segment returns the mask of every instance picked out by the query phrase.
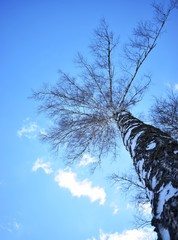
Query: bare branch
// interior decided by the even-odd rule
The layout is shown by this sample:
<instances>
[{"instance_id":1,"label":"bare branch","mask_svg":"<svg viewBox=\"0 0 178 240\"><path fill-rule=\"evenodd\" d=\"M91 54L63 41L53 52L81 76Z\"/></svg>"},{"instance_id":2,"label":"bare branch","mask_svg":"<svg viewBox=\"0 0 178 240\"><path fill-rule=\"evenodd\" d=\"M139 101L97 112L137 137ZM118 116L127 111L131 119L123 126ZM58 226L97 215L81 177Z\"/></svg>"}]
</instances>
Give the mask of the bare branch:
<instances>
[{"instance_id":1,"label":"bare branch","mask_svg":"<svg viewBox=\"0 0 178 240\"><path fill-rule=\"evenodd\" d=\"M175 93L173 90L169 90L166 97L164 98L156 98L155 100L155 104L151 107L150 114L153 124L169 134L174 138L177 139L178 137L178 94L175 90Z\"/></svg>"},{"instance_id":2,"label":"bare branch","mask_svg":"<svg viewBox=\"0 0 178 240\"><path fill-rule=\"evenodd\" d=\"M133 73L131 78L128 84L124 94L121 101L120 102L120 107L122 107L125 100L129 92L132 85L135 80L140 68L149 55L155 47L158 39L171 12L175 7L177 1L171 1L169 7L166 9L164 9L162 4L157 4L155 3L151 6L153 6L154 14L154 19L153 21L149 21L141 22L138 24L137 28L134 29L134 37L130 39L130 43L125 46L125 51L126 59L131 62L131 63L134 67Z\"/></svg>"},{"instance_id":3,"label":"bare branch","mask_svg":"<svg viewBox=\"0 0 178 240\"><path fill-rule=\"evenodd\" d=\"M108 83L107 87L109 91L109 102L112 107L114 107L113 98L113 89L114 67L112 59L113 59L113 55L112 57L114 51L117 47L119 43L119 38L115 38L113 32L109 31L109 28L104 18L103 20L102 18L101 23L99 28L95 30L95 37L93 42L90 46L92 52L96 58L96 64L99 68L104 70L107 74L107 76L103 78L107 79Z\"/></svg>"},{"instance_id":4,"label":"bare branch","mask_svg":"<svg viewBox=\"0 0 178 240\"><path fill-rule=\"evenodd\" d=\"M146 193L146 189L144 185L140 182L138 177L135 172L134 169L130 169L129 173L125 174L119 174L113 173L110 177L109 175L109 180L115 184L117 184L123 193L127 196L129 195L129 200L130 198L131 205L133 205L136 210L136 212L134 216L134 226L137 228L146 227L144 226L150 225L151 221L151 216L148 212L148 207L150 203Z\"/></svg>"},{"instance_id":5,"label":"bare branch","mask_svg":"<svg viewBox=\"0 0 178 240\"><path fill-rule=\"evenodd\" d=\"M141 82L135 81L141 66L155 46L158 38L161 33L174 4L165 11L160 5L154 5L155 12L158 15L155 21L140 22L134 32L134 36L131 40L125 51L128 62L132 65L131 69L124 71L124 75L119 71L121 67L116 64L115 55L119 46L119 41L112 32L104 19L100 23L99 27L95 30L93 40L90 47L93 61L88 61L82 54L78 54L75 63L79 66L80 73L75 77L62 71L59 72L60 77L56 85L52 86L46 85L40 90L33 93L33 98L40 102L38 110L47 114L53 124L46 135L42 136L42 139L50 143L53 149L58 149L61 144L67 147L67 159L78 159L86 152L92 151L96 153L99 162L104 155L108 153L115 153L118 146L117 139L119 135L115 123L114 115L118 110L130 108L140 101L150 82L150 76L145 74Z\"/></svg>"}]
</instances>

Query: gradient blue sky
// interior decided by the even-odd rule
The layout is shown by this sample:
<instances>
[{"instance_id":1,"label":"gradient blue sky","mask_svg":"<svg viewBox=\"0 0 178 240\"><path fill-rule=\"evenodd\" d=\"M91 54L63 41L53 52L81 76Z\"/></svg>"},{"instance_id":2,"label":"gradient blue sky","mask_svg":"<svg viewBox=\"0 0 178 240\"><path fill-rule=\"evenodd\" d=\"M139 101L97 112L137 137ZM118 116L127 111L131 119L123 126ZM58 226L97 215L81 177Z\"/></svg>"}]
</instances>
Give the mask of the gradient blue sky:
<instances>
[{"instance_id":1,"label":"gradient blue sky","mask_svg":"<svg viewBox=\"0 0 178 240\"><path fill-rule=\"evenodd\" d=\"M71 168L66 168L63 163L59 152L58 156L51 153L48 146L41 143L38 138L38 133L45 130L48 121L42 116L36 115L36 103L28 99L31 94L31 89L38 89L45 82L53 83L58 79L58 68L68 72L74 72L73 61L77 50L87 54L87 47L92 37L92 32L98 25L100 19L104 17L116 34L120 35L121 43L128 39L132 29L139 20L149 18L151 14L150 1L134 0L92 0L88 1L56 0L0 0L0 73L1 83L0 94L1 98L0 105L1 110L0 139L1 143L0 160L0 239L7 240L46 240L51 239L66 240L107 240L146 239L147 235L151 236L150 229L144 229L136 230L132 222L133 218L134 208L127 198L122 194L118 186L112 186L106 178L111 172L123 171L131 166L131 160L125 150L121 148L120 156L117 162L112 163L105 159L101 169L97 169L94 175L89 175L88 166L76 165ZM168 86L178 90L178 29L176 24L178 20L178 12L174 12L169 19L165 32L162 36L157 47L142 69L152 73L152 83L142 102L135 111L147 113L148 108L151 104L154 95L163 96ZM93 152L90 156L86 156L84 163L93 159Z\"/></svg>"}]
</instances>

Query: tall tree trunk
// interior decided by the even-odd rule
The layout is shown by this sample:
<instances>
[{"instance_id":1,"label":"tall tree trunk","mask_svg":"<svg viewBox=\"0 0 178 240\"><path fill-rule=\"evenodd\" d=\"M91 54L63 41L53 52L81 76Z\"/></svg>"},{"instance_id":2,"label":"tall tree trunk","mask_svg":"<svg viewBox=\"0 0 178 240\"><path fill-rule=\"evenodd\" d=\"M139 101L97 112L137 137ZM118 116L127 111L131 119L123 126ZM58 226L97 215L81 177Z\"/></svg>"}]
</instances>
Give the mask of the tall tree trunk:
<instances>
[{"instance_id":1,"label":"tall tree trunk","mask_svg":"<svg viewBox=\"0 0 178 240\"><path fill-rule=\"evenodd\" d=\"M178 142L159 129L147 124L132 116L130 112L123 111L123 112L117 114L116 117L117 124L121 133L124 144L126 148L130 153L134 166L139 177L145 186L147 196L150 200L152 209L152 223L158 235L158 240L178 240Z\"/></svg>"}]
</instances>

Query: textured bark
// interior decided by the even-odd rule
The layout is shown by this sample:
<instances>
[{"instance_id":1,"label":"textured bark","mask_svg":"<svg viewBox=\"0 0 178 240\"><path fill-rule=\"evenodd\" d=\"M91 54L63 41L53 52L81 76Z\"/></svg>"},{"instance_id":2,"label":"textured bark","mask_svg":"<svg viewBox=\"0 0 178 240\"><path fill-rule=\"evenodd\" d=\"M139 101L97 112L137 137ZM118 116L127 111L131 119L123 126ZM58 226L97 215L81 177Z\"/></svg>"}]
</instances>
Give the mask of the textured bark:
<instances>
[{"instance_id":1,"label":"textured bark","mask_svg":"<svg viewBox=\"0 0 178 240\"><path fill-rule=\"evenodd\" d=\"M116 114L116 121L122 136L123 141L126 148L130 153L133 160L133 163L140 180L144 183L147 195L150 200L152 208L152 223L158 235L158 240L178 240L178 142L167 134L163 132L159 129L145 123L134 117L128 112L125 111L120 113Z\"/></svg>"}]
</instances>

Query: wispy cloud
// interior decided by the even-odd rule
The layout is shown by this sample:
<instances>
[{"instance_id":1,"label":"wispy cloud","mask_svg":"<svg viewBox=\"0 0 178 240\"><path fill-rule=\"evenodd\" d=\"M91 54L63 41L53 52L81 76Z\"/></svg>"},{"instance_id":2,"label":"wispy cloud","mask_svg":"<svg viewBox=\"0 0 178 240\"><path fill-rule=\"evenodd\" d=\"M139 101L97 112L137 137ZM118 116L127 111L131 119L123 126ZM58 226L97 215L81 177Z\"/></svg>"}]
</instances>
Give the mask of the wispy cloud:
<instances>
[{"instance_id":1,"label":"wispy cloud","mask_svg":"<svg viewBox=\"0 0 178 240\"><path fill-rule=\"evenodd\" d=\"M99 204L102 205L105 203L106 198L106 194L103 188L96 186L92 186L92 182L87 179L82 180L82 181L77 179L77 175L69 169L65 169L67 170L59 170L57 176L55 177L55 181L57 182L60 187L65 188L69 190L73 196L80 197L84 196L89 198L91 202L99 201Z\"/></svg>"},{"instance_id":2,"label":"wispy cloud","mask_svg":"<svg viewBox=\"0 0 178 240\"><path fill-rule=\"evenodd\" d=\"M112 212L114 216L115 215L119 213L119 208L117 204L113 202L110 204L110 207L112 208Z\"/></svg>"},{"instance_id":3,"label":"wispy cloud","mask_svg":"<svg viewBox=\"0 0 178 240\"><path fill-rule=\"evenodd\" d=\"M45 132L45 130L41 128L36 124L38 123L32 122L30 121L28 117L24 122L24 123L20 130L17 131L18 138L19 137L25 137L29 139L31 139L36 138L38 134L44 134Z\"/></svg>"},{"instance_id":4,"label":"wispy cloud","mask_svg":"<svg viewBox=\"0 0 178 240\"><path fill-rule=\"evenodd\" d=\"M178 84L174 84L176 85L174 86L175 90L178 90Z\"/></svg>"},{"instance_id":5,"label":"wispy cloud","mask_svg":"<svg viewBox=\"0 0 178 240\"><path fill-rule=\"evenodd\" d=\"M15 220L10 220L5 224L0 224L0 230L6 231L10 233L17 231L20 231L22 228L22 224L18 222Z\"/></svg>"},{"instance_id":6,"label":"wispy cloud","mask_svg":"<svg viewBox=\"0 0 178 240\"><path fill-rule=\"evenodd\" d=\"M21 223L14 221L14 224L13 222L15 230L19 231L22 227Z\"/></svg>"},{"instance_id":7,"label":"wispy cloud","mask_svg":"<svg viewBox=\"0 0 178 240\"><path fill-rule=\"evenodd\" d=\"M126 209L128 210L132 210L136 208L135 207L133 204L127 203Z\"/></svg>"},{"instance_id":8,"label":"wispy cloud","mask_svg":"<svg viewBox=\"0 0 178 240\"><path fill-rule=\"evenodd\" d=\"M150 203L149 202L147 203L140 203L138 206L137 212L138 211L146 216L146 215L150 215L152 210L151 207ZM126 207L127 210L135 210L135 208L136 208L134 204L132 204L128 203Z\"/></svg>"},{"instance_id":9,"label":"wispy cloud","mask_svg":"<svg viewBox=\"0 0 178 240\"><path fill-rule=\"evenodd\" d=\"M32 171L36 171L41 168L46 174L50 174L54 172L53 171L51 167L51 163L49 162L44 162L43 159L39 158L35 161L35 162L32 168Z\"/></svg>"},{"instance_id":10,"label":"wispy cloud","mask_svg":"<svg viewBox=\"0 0 178 240\"><path fill-rule=\"evenodd\" d=\"M165 85L166 85L168 89L176 91L178 91L178 83L174 84L169 82L166 82Z\"/></svg>"},{"instance_id":11,"label":"wispy cloud","mask_svg":"<svg viewBox=\"0 0 178 240\"><path fill-rule=\"evenodd\" d=\"M154 240L156 236L156 235L155 231L154 233L152 228L145 228L141 229L137 229L127 230L121 233L115 232L117 233L104 233L101 229L100 231L99 238L98 240L130 240L130 239L135 240ZM93 240L93 239L97 240L96 238L93 237L90 239L87 240Z\"/></svg>"},{"instance_id":12,"label":"wispy cloud","mask_svg":"<svg viewBox=\"0 0 178 240\"><path fill-rule=\"evenodd\" d=\"M28 124L23 126L20 130L17 131L17 135L20 137L24 136L28 138L29 138L29 139L34 137L34 132L35 134L38 128L38 125L36 123L32 122L33 123L28 123ZM36 134L35 135L36 137Z\"/></svg>"},{"instance_id":13,"label":"wispy cloud","mask_svg":"<svg viewBox=\"0 0 178 240\"><path fill-rule=\"evenodd\" d=\"M149 203L139 204L139 211L140 211L145 215L150 215L152 210L151 207L150 203L148 202Z\"/></svg>"},{"instance_id":14,"label":"wispy cloud","mask_svg":"<svg viewBox=\"0 0 178 240\"><path fill-rule=\"evenodd\" d=\"M92 163L95 163L97 161L88 154L85 154L82 158L80 162L79 163L79 167L86 166Z\"/></svg>"}]
</instances>

